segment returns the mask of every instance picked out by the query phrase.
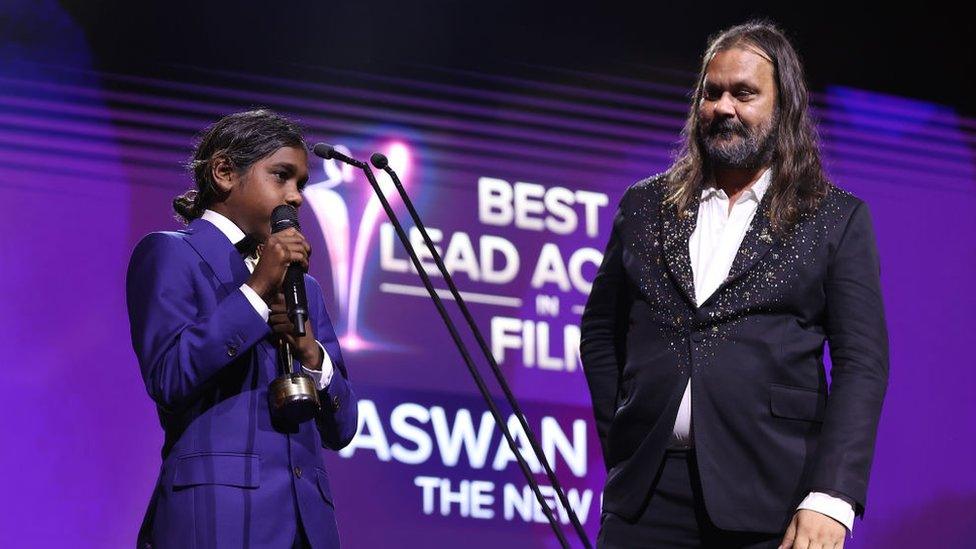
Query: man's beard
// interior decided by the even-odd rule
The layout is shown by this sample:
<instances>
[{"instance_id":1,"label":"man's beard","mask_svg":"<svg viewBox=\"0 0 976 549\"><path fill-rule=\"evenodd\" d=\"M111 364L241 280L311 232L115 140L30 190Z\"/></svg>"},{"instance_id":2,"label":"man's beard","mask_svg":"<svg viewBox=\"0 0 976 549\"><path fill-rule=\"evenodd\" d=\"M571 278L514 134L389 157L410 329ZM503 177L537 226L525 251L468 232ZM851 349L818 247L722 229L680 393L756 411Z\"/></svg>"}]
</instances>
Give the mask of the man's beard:
<instances>
[{"instance_id":1,"label":"man's beard","mask_svg":"<svg viewBox=\"0 0 976 549\"><path fill-rule=\"evenodd\" d=\"M776 142L776 130L778 112L774 112L768 124L758 126L750 130L739 121L730 118L719 121L713 121L711 125L699 129L698 136L699 144L705 155L705 159L712 168L725 169L757 169L768 164L772 159ZM719 139L723 139L736 134L741 138L734 142L720 142Z\"/></svg>"}]
</instances>

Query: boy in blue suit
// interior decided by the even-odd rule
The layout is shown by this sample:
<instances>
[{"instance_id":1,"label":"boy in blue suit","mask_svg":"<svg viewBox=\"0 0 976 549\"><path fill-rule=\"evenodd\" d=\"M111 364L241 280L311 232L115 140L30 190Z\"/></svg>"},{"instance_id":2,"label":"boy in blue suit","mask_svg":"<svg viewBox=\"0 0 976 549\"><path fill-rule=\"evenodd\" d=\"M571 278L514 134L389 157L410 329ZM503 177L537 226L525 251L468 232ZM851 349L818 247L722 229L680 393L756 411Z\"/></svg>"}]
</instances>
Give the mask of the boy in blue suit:
<instances>
[{"instance_id":1,"label":"boy in blue suit","mask_svg":"<svg viewBox=\"0 0 976 549\"><path fill-rule=\"evenodd\" d=\"M289 263L308 265L309 245L295 228L271 234L271 211L280 204L302 205L301 190L308 178L306 146L298 125L265 109L226 116L205 131L189 164L197 187L174 200L174 209L187 225L182 231L150 233L135 247L127 273L127 299L133 345L149 395L155 403L165 435L160 475L139 535L139 547L339 547L332 498L320 447L337 450L350 443L357 427L357 406L318 282L306 274L309 315L305 337L294 338L280 290ZM293 425L271 417L267 389L276 376L276 343L279 337L288 340L301 367L316 383L322 408L315 420Z\"/></svg>"}]
</instances>

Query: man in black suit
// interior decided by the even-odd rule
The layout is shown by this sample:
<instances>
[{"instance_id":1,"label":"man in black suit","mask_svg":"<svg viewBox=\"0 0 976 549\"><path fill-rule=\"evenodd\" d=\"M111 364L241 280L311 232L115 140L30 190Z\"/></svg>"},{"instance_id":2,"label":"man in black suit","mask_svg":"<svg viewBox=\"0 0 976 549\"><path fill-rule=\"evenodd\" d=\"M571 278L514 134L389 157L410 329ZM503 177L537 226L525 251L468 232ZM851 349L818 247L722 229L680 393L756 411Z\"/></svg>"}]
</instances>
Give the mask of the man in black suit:
<instances>
[{"instance_id":1,"label":"man in black suit","mask_svg":"<svg viewBox=\"0 0 976 549\"><path fill-rule=\"evenodd\" d=\"M636 183L622 197L605 254L582 318L581 354L608 473L599 547L792 547L800 549L841 547L856 515L863 515L877 427L888 376L888 349L875 240L866 204L828 182L822 168L800 61L788 40L771 23L753 22L728 29L713 39L705 53L678 160L667 172ZM824 344L828 341L832 365L829 392L823 359Z\"/></svg>"}]
</instances>

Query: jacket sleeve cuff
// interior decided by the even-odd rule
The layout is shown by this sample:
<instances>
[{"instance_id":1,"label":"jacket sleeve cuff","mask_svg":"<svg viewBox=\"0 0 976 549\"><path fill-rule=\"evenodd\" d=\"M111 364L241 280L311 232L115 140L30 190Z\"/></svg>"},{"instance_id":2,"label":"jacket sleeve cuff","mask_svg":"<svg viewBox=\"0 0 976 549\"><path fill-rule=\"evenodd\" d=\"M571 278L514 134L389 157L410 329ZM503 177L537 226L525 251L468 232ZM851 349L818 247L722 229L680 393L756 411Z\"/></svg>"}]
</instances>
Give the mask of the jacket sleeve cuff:
<instances>
[{"instance_id":1,"label":"jacket sleeve cuff","mask_svg":"<svg viewBox=\"0 0 976 549\"><path fill-rule=\"evenodd\" d=\"M804 509L814 511L828 516L836 520L845 526L849 533L852 533L855 514L853 507L847 502L841 499L822 492L810 492L804 500L799 505L797 509Z\"/></svg>"}]
</instances>

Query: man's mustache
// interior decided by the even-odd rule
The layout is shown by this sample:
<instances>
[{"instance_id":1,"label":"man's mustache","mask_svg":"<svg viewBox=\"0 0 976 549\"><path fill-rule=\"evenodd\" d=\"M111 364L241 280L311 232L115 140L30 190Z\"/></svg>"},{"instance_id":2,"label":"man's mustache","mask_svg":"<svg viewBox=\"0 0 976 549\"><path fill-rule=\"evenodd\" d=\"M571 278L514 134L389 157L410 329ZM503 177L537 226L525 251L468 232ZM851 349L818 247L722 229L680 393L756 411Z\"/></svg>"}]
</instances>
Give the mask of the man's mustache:
<instances>
[{"instance_id":1,"label":"man's mustache","mask_svg":"<svg viewBox=\"0 0 976 549\"><path fill-rule=\"evenodd\" d=\"M714 121L706 127L706 135L710 137L715 137L721 135L735 134L744 137L749 137L749 130L740 122L734 119L726 118L726 119Z\"/></svg>"}]
</instances>

